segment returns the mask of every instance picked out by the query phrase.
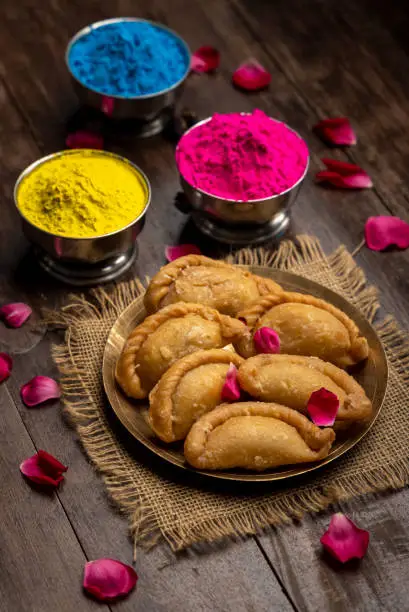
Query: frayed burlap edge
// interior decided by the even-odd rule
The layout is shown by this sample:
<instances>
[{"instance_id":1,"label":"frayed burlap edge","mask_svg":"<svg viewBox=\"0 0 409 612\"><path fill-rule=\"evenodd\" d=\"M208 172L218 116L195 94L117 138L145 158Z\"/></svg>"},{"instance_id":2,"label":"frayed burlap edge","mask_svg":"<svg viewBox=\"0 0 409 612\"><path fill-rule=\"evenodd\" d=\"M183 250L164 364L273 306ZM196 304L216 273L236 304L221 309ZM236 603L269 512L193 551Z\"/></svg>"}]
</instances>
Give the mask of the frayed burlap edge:
<instances>
[{"instance_id":1,"label":"frayed burlap edge","mask_svg":"<svg viewBox=\"0 0 409 612\"><path fill-rule=\"evenodd\" d=\"M364 494L400 488L409 483L409 463L406 458L380 466L368 472L335 480L330 486L320 490L296 491L281 499L269 498L255 509L240 510L227 516L201 521L199 516L194 524L184 527L178 525L164 533L160 529L149 500L142 498L132 474L132 465L135 460L130 457L112 432L103 413L94 403L83 379L83 371L77 366L81 356L76 337L76 324L88 316L100 318L118 316L129 303L144 292L144 287L140 281L118 284L110 294L101 288L92 291L93 303L80 296L72 295L70 303L58 312L47 313L47 319L52 325L66 329L64 344L53 346L52 353L60 372L65 412L76 429L87 455L103 476L109 494L120 510L128 516L134 543L150 547L163 538L174 551L202 541L211 541L228 537L233 538L256 533L269 525L277 525L301 518L307 512L319 512L331 504ZM377 288L367 285L364 273L357 265L343 245L329 256L325 255L317 239L309 236L298 236L296 242L284 241L274 254L263 249L243 249L227 260L245 266L268 266L297 272L297 267L321 263L337 275L338 282L352 301L357 303L365 316L372 322L379 308ZM409 342L393 318L389 316L375 327L385 347L389 359L400 373L405 383L409 383Z\"/></svg>"}]
</instances>

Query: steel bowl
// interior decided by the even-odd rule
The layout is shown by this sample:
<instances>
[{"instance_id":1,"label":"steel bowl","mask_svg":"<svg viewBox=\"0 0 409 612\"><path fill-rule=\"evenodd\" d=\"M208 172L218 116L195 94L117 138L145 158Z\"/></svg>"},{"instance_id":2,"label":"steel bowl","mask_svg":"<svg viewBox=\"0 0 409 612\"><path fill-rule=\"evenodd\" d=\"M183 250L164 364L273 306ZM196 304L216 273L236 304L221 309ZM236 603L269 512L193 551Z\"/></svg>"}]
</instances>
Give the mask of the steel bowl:
<instances>
[{"instance_id":1,"label":"steel bowl","mask_svg":"<svg viewBox=\"0 0 409 612\"><path fill-rule=\"evenodd\" d=\"M146 122L152 121L164 110L174 105L182 90L183 84L190 71L190 65L191 53L187 44L177 33L163 25L152 21L135 18L114 18L96 22L83 28L69 41L65 55L65 61L71 76L74 88L81 103L105 112L111 117L118 119L135 119ZM186 70L182 78L169 88L152 94L130 97L126 97L115 95L106 95L85 85L75 77L70 68L69 57L73 45L82 37L89 34L92 30L113 23L125 22L141 22L148 23L168 32L178 39L186 53ZM106 112L107 104L110 104L110 112Z\"/></svg>"},{"instance_id":2,"label":"steel bowl","mask_svg":"<svg viewBox=\"0 0 409 612\"><path fill-rule=\"evenodd\" d=\"M191 208L192 217L196 225L206 234L221 242L232 244L255 244L280 235L287 229L290 220L289 212L298 195L309 166L309 156L304 172L295 184L281 193L265 198L245 201L222 198L206 192L190 184L184 177L178 168L181 186ZM193 125L184 135L209 121L211 116ZM285 123L287 128L294 132L300 138L302 137Z\"/></svg>"}]
</instances>

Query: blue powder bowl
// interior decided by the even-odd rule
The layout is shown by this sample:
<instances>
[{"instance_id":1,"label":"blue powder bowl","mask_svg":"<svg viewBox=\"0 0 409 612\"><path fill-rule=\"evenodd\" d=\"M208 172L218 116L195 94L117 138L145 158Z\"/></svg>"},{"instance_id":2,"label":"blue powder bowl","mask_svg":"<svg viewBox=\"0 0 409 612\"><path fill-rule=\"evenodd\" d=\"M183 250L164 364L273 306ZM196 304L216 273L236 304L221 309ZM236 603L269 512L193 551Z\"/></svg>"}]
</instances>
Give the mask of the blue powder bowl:
<instances>
[{"instance_id":1,"label":"blue powder bowl","mask_svg":"<svg viewBox=\"0 0 409 612\"><path fill-rule=\"evenodd\" d=\"M133 118L152 122L164 109L173 105L182 85L189 73L191 56L189 48L183 39L170 29L150 21L132 18L120 18L97 22L80 30L69 42L65 55L66 63L73 80L74 86L82 102L102 110L105 114L117 118Z\"/></svg>"}]
</instances>

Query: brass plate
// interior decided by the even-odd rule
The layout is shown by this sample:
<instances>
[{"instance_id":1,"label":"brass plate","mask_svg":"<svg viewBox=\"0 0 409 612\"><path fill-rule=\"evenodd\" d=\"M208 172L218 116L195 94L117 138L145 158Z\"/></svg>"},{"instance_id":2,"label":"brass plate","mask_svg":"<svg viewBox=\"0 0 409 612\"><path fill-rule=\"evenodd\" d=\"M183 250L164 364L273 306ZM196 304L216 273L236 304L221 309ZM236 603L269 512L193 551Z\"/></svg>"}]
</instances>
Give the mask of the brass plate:
<instances>
[{"instance_id":1,"label":"brass plate","mask_svg":"<svg viewBox=\"0 0 409 612\"><path fill-rule=\"evenodd\" d=\"M272 469L259 473L236 469L227 471L200 471L200 473L214 478L248 482L276 481L303 474L317 469L340 457L358 443L369 431L379 414L385 395L388 376L388 365L383 347L374 329L355 307L339 295L321 285L289 272L256 266L248 268L253 272L273 279L287 290L310 294L316 297L326 300L346 313L356 324L369 343L370 350L369 359L353 373L355 377L365 390L373 405L373 417L365 426L349 432L349 436L344 439L339 435L328 457L316 463ZM147 423L146 418L148 406L146 401L132 401L124 395L116 384L114 374L116 362L121 352L126 339L135 326L142 322L146 315L142 297L128 306L116 321L108 337L103 360L103 381L106 394L115 413L125 428L140 442L157 455L174 465L192 472L199 472L185 462L182 443L166 444L157 439Z\"/></svg>"}]
</instances>

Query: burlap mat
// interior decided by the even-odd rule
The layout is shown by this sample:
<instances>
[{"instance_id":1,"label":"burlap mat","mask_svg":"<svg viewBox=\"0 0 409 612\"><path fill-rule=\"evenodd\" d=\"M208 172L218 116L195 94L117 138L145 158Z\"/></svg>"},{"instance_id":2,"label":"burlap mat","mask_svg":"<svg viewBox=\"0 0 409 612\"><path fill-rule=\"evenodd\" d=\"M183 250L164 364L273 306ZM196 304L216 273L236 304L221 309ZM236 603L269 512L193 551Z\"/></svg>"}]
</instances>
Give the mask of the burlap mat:
<instances>
[{"instance_id":1,"label":"burlap mat","mask_svg":"<svg viewBox=\"0 0 409 612\"><path fill-rule=\"evenodd\" d=\"M291 480L280 487L272 483L261 491L254 488L232 492L209 481L198 485L182 473L164 477L163 470L150 468L151 460L142 457L138 443L124 444L112 430L112 414L105 402L101 379L101 364L106 339L112 325L123 309L143 291L142 283L135 281L119 285L109 296L102 288L95 291L91 302L74 295L71 303L53 316L54 322L66 328L65 343L54 347L53 354L60 371L65 405L88 456L103 475L109 493L122 510L129 516L134 542L151 545L163 537L174 550L203 541L254 533L268 525L282 523L302 516L305 512L322 510L331 503L366 493L402 487L409 481L409 392L408 385L409 343L390 316L376 326L389 358L390 378L384 407L378 420L367 436L351 451L322 471L317 472L303 480ZM266 265L292 271L333 289L357 306L369 320L373 321L379 307L376 288L366 286L364 274L343 246L327 257L314 237L300 236L295 243L286 240L274 254L261 249L241 251L230 260L241 264Z\"/></svg>"}]
</instances>

